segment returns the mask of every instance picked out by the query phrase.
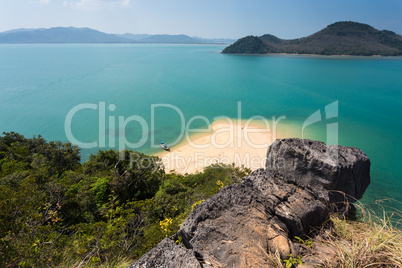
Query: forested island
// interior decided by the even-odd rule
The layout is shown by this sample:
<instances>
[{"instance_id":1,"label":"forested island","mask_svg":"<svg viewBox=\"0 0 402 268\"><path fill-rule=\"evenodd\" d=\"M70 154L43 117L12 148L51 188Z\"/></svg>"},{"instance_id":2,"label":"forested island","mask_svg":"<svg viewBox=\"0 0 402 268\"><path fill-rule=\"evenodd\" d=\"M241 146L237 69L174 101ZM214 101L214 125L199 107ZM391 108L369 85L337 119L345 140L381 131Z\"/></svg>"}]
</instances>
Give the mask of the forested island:
<instances>
[{"instance_id":1,"label":"forested island","mask_svg":"<svg viewBox=\"0 0 402 268\"><path fill-rule=\"evenodd\" d=\"M233 44L225 48L221 53L232 54L275 54L279 53L292 54L340 55L378 56L398 56L402 55L402 36L387 30L377 30L369 25L355 22L348 21L346 22L337 22L330 25L318 32L306 37L288 40L281 39L275 36L268 34L259 37L253 36L248 36L240 39Z\"/></svg>"}]
</instances>

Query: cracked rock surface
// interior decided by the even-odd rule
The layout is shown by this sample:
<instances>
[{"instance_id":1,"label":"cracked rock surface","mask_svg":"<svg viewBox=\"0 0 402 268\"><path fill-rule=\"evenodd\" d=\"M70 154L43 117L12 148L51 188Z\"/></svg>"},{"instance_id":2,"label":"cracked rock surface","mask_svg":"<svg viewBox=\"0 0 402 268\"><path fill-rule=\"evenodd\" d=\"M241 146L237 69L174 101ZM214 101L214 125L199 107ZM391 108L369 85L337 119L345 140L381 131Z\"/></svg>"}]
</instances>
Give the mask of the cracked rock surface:
<instances>
[{"instance_id":1,"label":"cracked rock surface","mask_svg":"<svg viewBox=\"0 0 402 268\"><path fill-rule=\"evenodd\" d=\"M152 249L133 264L128 267L131 268L145 268L168 267L197 268L200 268L201 266L196 257L194 256L192 251L185 248L176 244L173 240L169 238L164 238L156 247Z\"/></svg>"},{"instance_id":2,"label":"cracked rock surface","mask_svg":"<svg viewBox=\"0 0 402 268\"><path fill-rule=\"evenodd\" d=\"M266 253L278 251L282 259L288 258L289 254L298 255L297 249L292 242L294 236L304 237L313 229L320 226L334 207L329 205L335 203L339 209L346 199L350 202L361 198L370 181L370 160L360 149L340 146L328 146L321 142L297 139L276 140L268 149L266 168L254 171L240 183L225 187L195 208L184 222L175 237L182 236L183 246L176 245L173 240L165 239L156 247L144 255L130 267L271 267Z\"/></svg>"}]
</instances>

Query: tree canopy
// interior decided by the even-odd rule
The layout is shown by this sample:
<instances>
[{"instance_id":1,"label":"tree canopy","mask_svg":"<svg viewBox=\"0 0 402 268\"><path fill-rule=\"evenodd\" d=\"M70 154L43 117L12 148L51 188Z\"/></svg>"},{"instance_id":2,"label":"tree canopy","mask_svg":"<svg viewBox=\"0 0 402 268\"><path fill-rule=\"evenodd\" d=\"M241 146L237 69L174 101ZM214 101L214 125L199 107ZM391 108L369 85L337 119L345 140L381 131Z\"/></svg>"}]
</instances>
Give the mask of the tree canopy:
<instances>
[{"instance_id":1,"label":"tree canopy","mask_svg":"<svg viewBox=\"0 0 402 268\"><path fill-rule=\"evenodd\" d=\"M11 132L0 135L0 267L96 267L100 265L113 266L121 257L134 261L166 237L175 233L188 214L195 206L227 185L237 182L251 171L229 165L218 164L208 167L203 172L188 175L166 174L159 158L132 151L117 152L113 150L99 151L97 155L91 155L86 163L80 164L79 149L69 143L55 142L48 142L40 136L28 139L17 133ZM124 161L119 155L124 154Z\"/></svg>"}]
</instances>

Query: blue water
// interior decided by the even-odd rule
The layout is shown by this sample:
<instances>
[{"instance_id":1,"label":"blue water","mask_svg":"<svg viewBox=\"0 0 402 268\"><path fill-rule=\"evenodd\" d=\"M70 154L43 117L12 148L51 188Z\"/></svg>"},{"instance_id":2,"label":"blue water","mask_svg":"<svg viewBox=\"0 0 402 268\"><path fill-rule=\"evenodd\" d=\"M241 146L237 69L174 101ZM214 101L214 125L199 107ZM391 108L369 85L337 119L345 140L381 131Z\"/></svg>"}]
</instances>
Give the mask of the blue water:
<instances>
[{"instance_id":1,"label":"blue water","mask_svg":"<svg viewBox=\"0 0 402 268\"><path fill-rule=\"evenodd\" d=\"M85 109L76 113L72 121L72 135L81 142L99 142L99 118L100 103L104 102L106 107L105 138L106 150L110 141L115 141L114 149L118 149L120 124L119 117L140 116L150 127L152 104L171 104L182 111L186 122L194 116L201 115L212 121L215 116L235 117L239 114L237 102L241 102L241 116L246 119L258 115L268 118L286 116L282 124L290 129L291 135L301 137L301 125L313 113L320 109L323 120L308 127L304 137L326 141L326 125L332 123L339 123L339 144L361 148L370 158L372 163L372 182L363 199L364 204L386 197L402 201L402 165L399 157L402 150L402 58L389 58L294 56L275 55L267 56L244 56L219 54L225 46L215 45L0 45L0 131L16 131L28 137L40 134L48 140L58 140L67 141L64 125L66 116L74 106L85 103L97 105L97 110ZM157 144L161 139L168 143L176 140L181 131L179 114L171 108L155 108L154 129L147 129L145 143L137 149L148 154L159 150L151 147L151 134ZM131 122L124 128L126 133L120 133L133 143L142 140L142 129L139 122ZM338 100L339 116L326 120L325 115L325 106ZM87 159L90 153L96 153L99 148L82 149L83 162ZM200 119L191 124L192 128L206 126ZM110 104L115 105L115 110L108 110ZM114 119L116 124L109 125Z\"/></svg>"}]
</instances>

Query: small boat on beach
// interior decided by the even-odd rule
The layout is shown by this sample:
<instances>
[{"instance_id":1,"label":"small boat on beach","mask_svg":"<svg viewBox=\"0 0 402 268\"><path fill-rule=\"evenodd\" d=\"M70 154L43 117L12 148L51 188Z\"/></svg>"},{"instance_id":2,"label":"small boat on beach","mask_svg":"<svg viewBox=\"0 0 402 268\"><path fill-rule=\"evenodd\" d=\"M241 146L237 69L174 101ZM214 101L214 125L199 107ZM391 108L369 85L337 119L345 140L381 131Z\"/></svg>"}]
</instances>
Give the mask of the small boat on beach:
<instances>
[{"instance_id":1,"label":"small boat on beach","mask_svg":"<svg viewBox=\"0 0 402 268\"><path fill-rule=\"evenodd\" d=\"M167 151L170 151L170 148L162 141L160 144L163 149Z\"/></svg>"}]
</instances>

